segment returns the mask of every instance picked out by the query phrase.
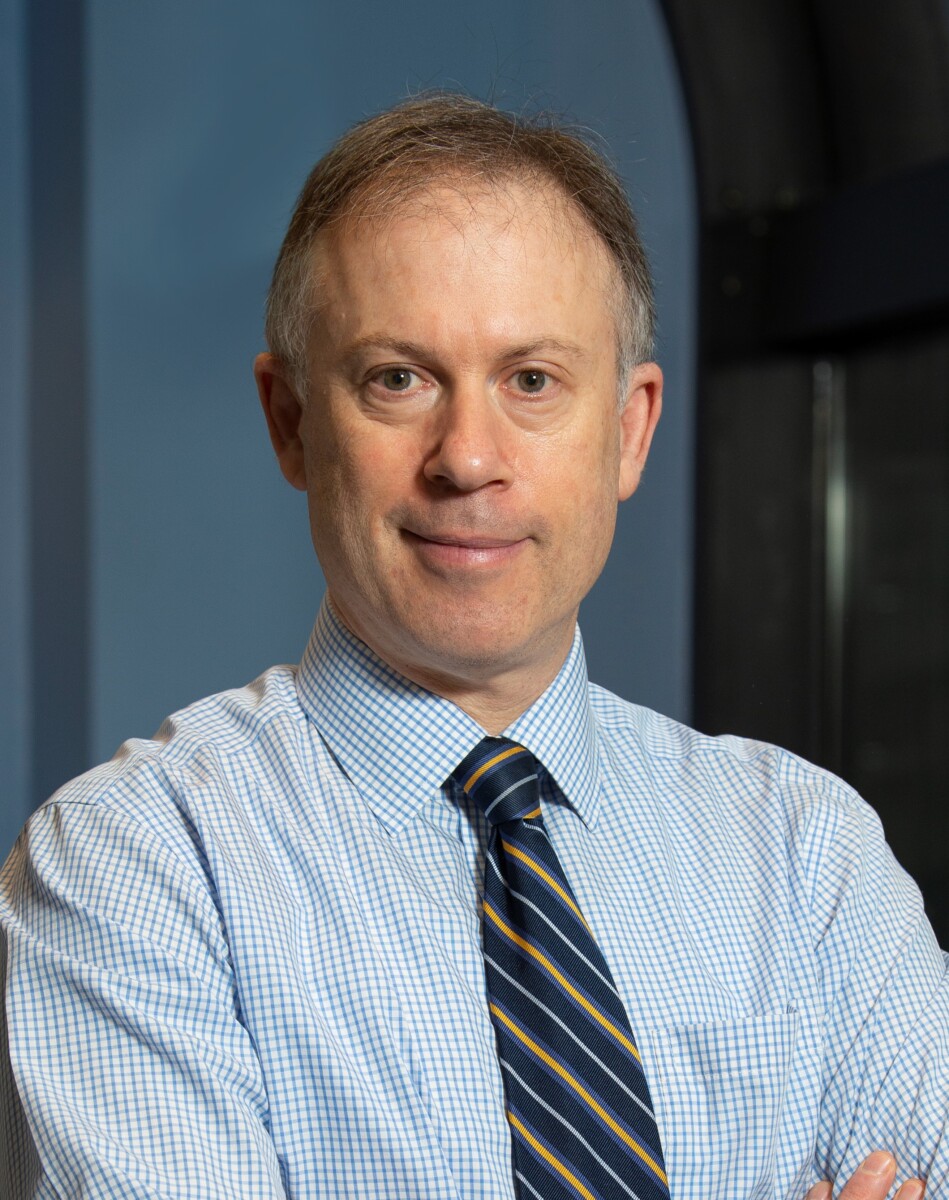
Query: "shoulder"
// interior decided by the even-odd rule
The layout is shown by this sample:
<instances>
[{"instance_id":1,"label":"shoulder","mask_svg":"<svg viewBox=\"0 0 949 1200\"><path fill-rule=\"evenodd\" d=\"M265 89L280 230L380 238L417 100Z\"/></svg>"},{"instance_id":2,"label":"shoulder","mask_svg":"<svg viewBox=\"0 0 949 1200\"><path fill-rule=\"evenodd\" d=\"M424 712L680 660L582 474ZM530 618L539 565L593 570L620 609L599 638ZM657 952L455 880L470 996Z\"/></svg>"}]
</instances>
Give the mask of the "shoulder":
<instances>
[{"instance_id":1,"label":"shoulder","mask_svg":"<svg viewBox=\"0 0 949 1200\"><path fill-rule=\"evenodd\" d=\"M917 888L892 856L878 816L853 788L829 771L773 744L730 735L711 736L594 687L590 696L600 738L607 792L619 806L630 796L639 797L681 863L689 864L705 889L712 886L709 863L715 862L729 892L736 887L734 876L722 864L740 863L742 894L756 880L761 905L777 892L802 911L815 939L820 942L841 911L872 910L882 904L888 920L913 929L921 918L922 906Z\"/></svg>"},{"instance_id":2,"label":"shoulder","mask_svg":"<svg viewBox=\"0 0 949 1200\"><path fill-rule=\"evenodd\" d=\"M126 740L110 759L63 785L31 818L25 835L35 848L43 829L86 828L90 837L107 822L113 828L138 826L153 841L193 846L200 840L201 827L219 811L242 807L267 778L275 776L299 755L307 737L306 720L297 698L293 666L272 667L247 686L208 696L167 717L153 738Z\"/></svg>"},{"instance_id":3,"label":"shoulder","mask_svg":"<svg viewBox=\"0 0 949 1200\"><path fill-rule=\"evenodd\" d=\"M591 685L591 704L607 755L619 771L644 772L675 785L673 790L694 812L710 802L719 813L731 811L738 820L756 814L760 820L769 810L793 842L816 832L815 821L826 834L845 825L879 824L875 814L852 788L831 772L773 744L734 735L709 735L647 708L626 701L595 685Z\"/></svg>"}]
</instances>

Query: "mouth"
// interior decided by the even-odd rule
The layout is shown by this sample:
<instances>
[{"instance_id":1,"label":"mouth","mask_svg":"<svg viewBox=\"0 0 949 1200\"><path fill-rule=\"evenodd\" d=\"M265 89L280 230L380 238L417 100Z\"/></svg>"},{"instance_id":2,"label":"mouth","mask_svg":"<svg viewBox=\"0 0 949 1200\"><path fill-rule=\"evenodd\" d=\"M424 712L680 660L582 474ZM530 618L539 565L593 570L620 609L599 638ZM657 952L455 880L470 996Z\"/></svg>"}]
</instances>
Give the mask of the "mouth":
<instances>
[{"instance_id":1,"label":"mouth","mask_svg":"<svg viewBox=\"0 0 949 1200\"><path fill-rule=\"evenodd\" d=\"M438 532L432 531L422 534L403 528L402 533L409 545L430 565L444 567L478 568L502 566L511 561L527 546L528 538L501 538L463 532Z\"/></svg>"}]
</instances>

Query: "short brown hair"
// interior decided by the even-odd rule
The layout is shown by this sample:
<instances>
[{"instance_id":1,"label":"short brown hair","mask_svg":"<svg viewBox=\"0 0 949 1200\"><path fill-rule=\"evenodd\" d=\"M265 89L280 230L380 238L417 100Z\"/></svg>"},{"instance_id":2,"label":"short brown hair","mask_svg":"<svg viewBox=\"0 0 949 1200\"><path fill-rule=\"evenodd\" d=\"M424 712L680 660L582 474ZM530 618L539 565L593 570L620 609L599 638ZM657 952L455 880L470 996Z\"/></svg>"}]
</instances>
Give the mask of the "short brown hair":
<instances>
[{"instance_id":1,"label":"short brown hair","mask_svg":"<svg viewBox=\"0 0 949 1200\"><path fill-rule=\"evenodd\" d=\"M376 200L398 201L430 185L438 176L462 176L491 185L513 179L549 181L568 199L609 251L622 283L617 315L619 373L622 381L631 367L652 357L655 314L651 277L635 219L620 180L609 162L581 136L546 116L519 118L473 98L453 93L436 93L409 100L356 125L316 164L303 187L277 259L267 303L265 333L271 352L283 362L303 391L305 380L306 348L314 306L312 291L312 248L319 230L334 221L381 210Z\"/></svg>"}]
</instances>

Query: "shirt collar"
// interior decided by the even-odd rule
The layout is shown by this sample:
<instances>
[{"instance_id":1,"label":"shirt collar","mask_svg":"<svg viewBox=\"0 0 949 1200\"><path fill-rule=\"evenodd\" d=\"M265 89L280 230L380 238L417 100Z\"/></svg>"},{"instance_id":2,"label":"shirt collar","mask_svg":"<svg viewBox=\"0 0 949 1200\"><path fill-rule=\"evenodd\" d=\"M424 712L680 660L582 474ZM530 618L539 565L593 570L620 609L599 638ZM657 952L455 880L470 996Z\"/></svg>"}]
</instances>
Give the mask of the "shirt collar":
<instances>
[{"instance_id":1,"label":"shirt collar","mask_svg":"<svg viewBox=\"0 0 949 1200\"><path fill-rule=\"evenodd\" d=\"M418 686L394 671L342 624L325 598L297 674L297 695L342 768L388 831L397 832L416 816L423 803L436 794L460 760L486 735L480 725L453 703ZM598 809L598 737L589 699L586 666L579 629L565 663L545 692L504 733L527 747L544 766L571 805L588 825L595 823Z\"/></svg>"}]
</instances>

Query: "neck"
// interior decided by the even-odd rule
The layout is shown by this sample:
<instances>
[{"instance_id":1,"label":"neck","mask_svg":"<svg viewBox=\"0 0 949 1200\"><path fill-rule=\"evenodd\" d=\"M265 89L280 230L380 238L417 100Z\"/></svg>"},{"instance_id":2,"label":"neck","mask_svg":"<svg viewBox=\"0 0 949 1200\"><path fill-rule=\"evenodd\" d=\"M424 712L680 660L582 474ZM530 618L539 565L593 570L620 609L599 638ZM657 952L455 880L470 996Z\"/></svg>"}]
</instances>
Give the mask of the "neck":
<instances>
[{"instance_id":1,"label":"neck","mask_svg":"<svg viewBox=\"0 0 949 1200\"><path fill-rule=\"evenodd\" d=\"M353 625L331 596L332 609L339 621L393 670L424 689L450 701L477 722L488 735L497 735L507 728L533 704L555 678L566 660L573 642L573 626L548 648L547 654L538 654L537 638L532 646L532 656L525 661L433 664L415 661L409 653L402 654L382 645Z\"/></svg>"},{"instance_id":2,"label":"neck","mask_svg":"<svg viewBox=\"0 0 949 1200\"><path fill-rule=\"evenodd\" d=\"M529 681L521 679L506 686L489 689L483 687L467 688L456 681L446 681L436 677L409 674L403 670L402 674L426 689L449 700L477 722L486 734L494 736L503 732L538 699L556 675L557 671L536 680Z\"/></svg>"}]
</instances>

